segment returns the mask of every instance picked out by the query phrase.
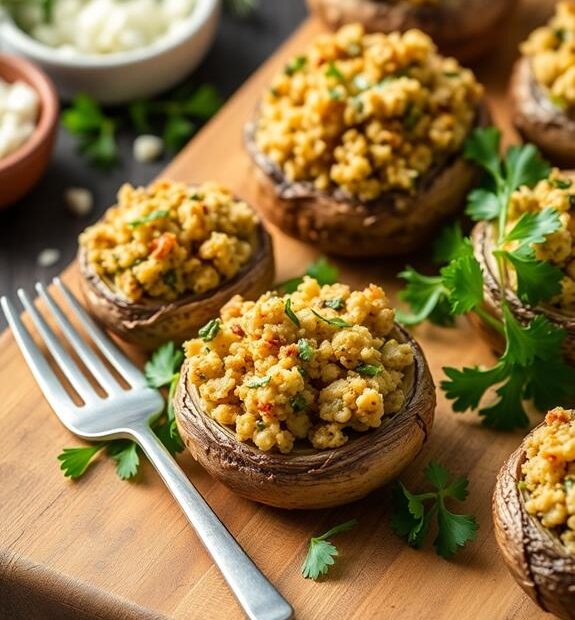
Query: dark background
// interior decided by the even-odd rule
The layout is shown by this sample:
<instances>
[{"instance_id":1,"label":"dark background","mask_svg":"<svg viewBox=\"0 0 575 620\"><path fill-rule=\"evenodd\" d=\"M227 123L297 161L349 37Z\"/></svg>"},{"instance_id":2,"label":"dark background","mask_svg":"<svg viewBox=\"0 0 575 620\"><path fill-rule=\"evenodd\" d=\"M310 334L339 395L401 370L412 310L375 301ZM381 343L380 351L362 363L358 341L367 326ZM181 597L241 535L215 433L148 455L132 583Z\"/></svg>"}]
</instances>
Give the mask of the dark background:
<instances>
[{"instance_id":1,"label":"dark background","mask_svg":"<svg viewBox=\"0 0 575 620\"><path fill-rule=\"evenodd\" d=\"M13 295L18 287L30 289L36 280L47 281L62 270L73 259L77 246L77 236L86 225L97 219L107 207L113 203L117 189L122 183L145 184L160 173L169 161L169 156L150 164L136 163L131 156L132 143L136 133L122 133L119 140L123 163L107 174L94 168L78 155L75 142L64 129L60 129L53 159L45 177L26 198L0 214L0 294ZM306 12L304 0L260 0L260 5L256 12L248 18L240 19L224 13L214 46L200 67L189 79L193 84L210 83L215 85L226 100L305 18ZM94 193L95 209L85 218L75 217L69 213L64 202L64 191L70 187L86 187ZM37 265L38 254L45 248L55 248L61 251L61 259L51 268L42 268ZM4 318L0 315L0 328L5 326Z\"/></svg>"}]
</instances>

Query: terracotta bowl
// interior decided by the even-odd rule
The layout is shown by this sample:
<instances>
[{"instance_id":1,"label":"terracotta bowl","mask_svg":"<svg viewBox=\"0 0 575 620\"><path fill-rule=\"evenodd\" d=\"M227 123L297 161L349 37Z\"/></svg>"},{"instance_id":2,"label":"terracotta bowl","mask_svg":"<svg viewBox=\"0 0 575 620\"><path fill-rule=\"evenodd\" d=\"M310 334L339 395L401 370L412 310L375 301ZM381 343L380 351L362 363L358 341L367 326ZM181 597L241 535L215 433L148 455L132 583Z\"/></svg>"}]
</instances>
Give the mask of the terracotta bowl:
<instances>
[{"instance_id":1,"label":"terracotta bowl","mask_svg":"<svg viewBox=\"0 0 575 620\"><path fill-rule=\"evenodd\" d=\"M55 89L50 79L40 70L31 63L23 59L8 55L0 54L0 78L10 82L21 80L29 84L38 94L40 102L40 110L36 129L30 138L17 150L5 157L0 159L0 208L6 207L14 203L31 190L45 172L52 153L58 117L59 105Z\"/></svg>"}]
</instances>

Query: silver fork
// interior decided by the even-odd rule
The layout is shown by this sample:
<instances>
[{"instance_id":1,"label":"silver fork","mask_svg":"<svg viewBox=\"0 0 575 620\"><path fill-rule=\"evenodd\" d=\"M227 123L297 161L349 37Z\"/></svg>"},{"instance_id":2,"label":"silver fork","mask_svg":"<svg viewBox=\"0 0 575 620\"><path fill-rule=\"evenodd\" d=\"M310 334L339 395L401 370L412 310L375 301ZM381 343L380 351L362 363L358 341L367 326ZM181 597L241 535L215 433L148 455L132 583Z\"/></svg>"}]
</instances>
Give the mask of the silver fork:
<instances>
[{"instance_id":1,"label":"silver fork","mask_svg":"<svg viewBox=\"0 0 575 620\"><path fill-rule=\"evenodd\" d=\"M83 401L83 406L76 405L40 351L12 303L5 296L0 299L2 308L19 346L31 370L50 405L61 421L72 433L86 440L108 440L127 438L136 441L156 469L183 511L248 616L253 620L287 620L293 616L293 609L254 564L195 488L150 428L150 423L159 416L165 404L159 392L148 387L144 375L117 347L92 320L71 292L58 278L54 283L78 321L101 353L130 386L125 390L68 319L49 291L41 284L36 284L36 290L45 303L47 309L80 359L106 393L108 397L100 397L44 318L22 289L18 291L19 298L59 368Z\"/></svg>"}]
</instances>

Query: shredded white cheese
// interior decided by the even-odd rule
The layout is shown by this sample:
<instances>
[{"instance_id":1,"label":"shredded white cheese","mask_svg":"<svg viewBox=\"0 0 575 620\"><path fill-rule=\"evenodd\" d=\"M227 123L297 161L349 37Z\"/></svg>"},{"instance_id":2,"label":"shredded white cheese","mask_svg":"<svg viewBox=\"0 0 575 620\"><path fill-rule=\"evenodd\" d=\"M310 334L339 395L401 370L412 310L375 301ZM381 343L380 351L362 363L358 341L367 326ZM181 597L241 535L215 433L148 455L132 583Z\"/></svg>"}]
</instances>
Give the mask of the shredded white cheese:
<instances>
[{"instance_id":1,"label":"shredded white cheese","mask_svg":"<svg viewBox=\"0 0 575 620\"><path fill-rule=\"evenodd\" d=\"M70 55L85 54L96 55L118 53L145 47L181 28L183 20L191 15L197 0L56 0L53 5L51 20L46 20L40 3L24 3L15 11L16 22L33 37L39 41Z\"/></svg>"},{"instance_id":2,"label":"shredded white cheese","mask_svg":"<svg viewBox=\"0 0 575 620\"><path fill-rule=\"evenodd\" d=\"M0 159L14 152L28 140L34 132L39 112L39 97L35 90L22 80L10 83L0 79Z\"/></svg>"}]
</instances>

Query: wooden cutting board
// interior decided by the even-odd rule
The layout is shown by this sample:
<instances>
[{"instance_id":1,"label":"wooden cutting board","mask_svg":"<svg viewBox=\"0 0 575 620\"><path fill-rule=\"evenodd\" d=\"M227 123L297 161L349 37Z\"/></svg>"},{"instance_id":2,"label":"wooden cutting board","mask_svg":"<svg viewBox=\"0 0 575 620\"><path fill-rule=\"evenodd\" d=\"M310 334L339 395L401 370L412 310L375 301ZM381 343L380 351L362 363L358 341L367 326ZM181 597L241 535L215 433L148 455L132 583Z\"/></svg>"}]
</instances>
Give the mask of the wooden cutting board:
<instances>
[{"instance_id":1,"label":"wooden cutting board","mask_svg":"<svg viewBox=\"0 0 575 620\"><path fill-rule=\"evenodd\" d=\"M109 461L98 462L81 481L73 482L63 477L56 457L62 447L81 444L61 426L40 393L10 333L0 336L0 605L0 618L135 618L241 619L241 610L184 517L148 463L134 483L119 481ZM470 496L463 509L476 515L480 524L478 539L449 562L439 558L429 544L421 551L412 550L392 533L389 524L389 489L382 489L363 501L334 510L291 512L263 507L239 498L210 478L187 454L179 458L183 468L251 557L294 606L298 619L324 618L463 619L532 619L545 617L514 583L499 557L491 525L491 496L497 471L507 455L520 443L521 435L494 432L481 427L475 414L456 415L440 393L436 422L429 444L401 478L416 489L423 483L422 469L432 457L439 460L455 473L470 476ZM272 74L322 29L311 19L252 77L210 125L205 128L164 173L169 178L188 181L214 179L226 184L249 201L255 194L248 158L242 147L242 127ZM506 101L507 80L518 42L549 14L551 0L524 1L500 48L476 68L480 78L487 86L495 118L509 139L514 139ZM492 364L492 355L464 320L453 330L423 326L415 331L427 354L436 382L441 379L443 365ZM304 580L299 573L309 537L353 516L361 521L354 531L337 539L341 555L327 579L320 583ZM360 287L375 281L394 294L398 287L394 275L403 267L404 261L339 262L343 281ZM301 273L316 252L274 230L279 280ZM73 266L65 272L65 280L75 287L76 272Z\"/></svg>"}]
</instances>

